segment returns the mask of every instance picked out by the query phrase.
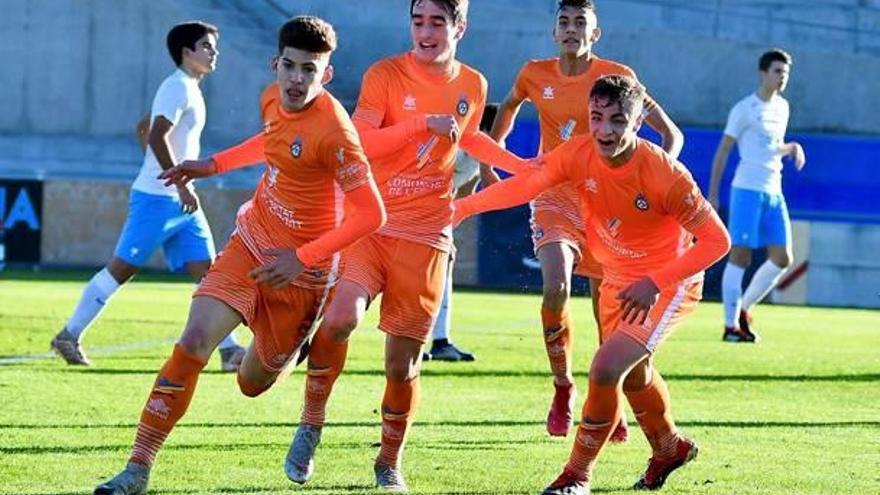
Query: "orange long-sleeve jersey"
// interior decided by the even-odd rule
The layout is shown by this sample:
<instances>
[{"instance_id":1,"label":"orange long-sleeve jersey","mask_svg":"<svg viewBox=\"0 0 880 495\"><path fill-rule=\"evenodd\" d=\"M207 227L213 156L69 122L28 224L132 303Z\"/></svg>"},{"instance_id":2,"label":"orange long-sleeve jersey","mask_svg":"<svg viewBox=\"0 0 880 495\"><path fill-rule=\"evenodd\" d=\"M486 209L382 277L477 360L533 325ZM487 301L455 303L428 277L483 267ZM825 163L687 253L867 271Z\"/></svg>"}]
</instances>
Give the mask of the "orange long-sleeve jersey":
<instances>
[{"instance_id":1,"label":"orange long-sleeve jersey","mask_svg":"<svg viewBox=\"0 0 880 495\"><path fill-rule=\"evenodd\" d=\"M260 180L253 198L241 207L236 218L236 232L253 255L263 263L268 261L263 249L278 247L292 247L307 268L293 283L307 287L321 287L338 268L338 251L380 227L385 219L385 212L366 157L363 153L357 133L346 112L339 102L325 91L304 111L292 113L283 109L277 84L272 84L263 92L261 103L264 131L241 144L213 156L220 172L265 160L268 166ZM347 210L352 214L343 220L342 200L351 204Z\"/></svg>"},{"instance_id":2,"label":"orange long-sleeve jersey","mask_svg":"<svg viewBox=\"0 0 880 495\"><path fill-rule=\"evenodd\" d=\"M530 101L535 107L539 116L540 138L540 153L546 153L575 137L589 132L589 93L596 80L606 75L624 75L636 78L635 72L628 66L598 57L593 55L588 71L576 76L568 76L561 72L558 58L529 61L523 66L516 79L512 92L517 98ZM584 228L579 209L577 192L569 184L563 183L538 195L532 203L533 212L548 210L562 215L580 229Z\"/></svg>"},{"instance_id":3,"label":"orange long-sleeve jersey","mask_svg":"<svg viewBox=\"0 0 880 495\"><path fill-rule=\"evenodd\" d=\"M591 136L578 136L542 157L543 165L538 171L520 175L497 184L479 193L454 202L456 222L478 212L506 208L527 202L542 192L561 184L570 184L577 193L585 222L589 249L603 268L605 280L621 283L628 283L648 275L660 289L689 278L698 280L706 269L729 250L730 240L720 219L705 199L687 169L654 144L640 139L632 160L622 166L612 169L594 150Z\"/></svg>"},{"instance_id":4,"label":"orange long-sleeve jersey","mask_svg":"<svg viewBox=\"0 0 880 495\"><path fill-rule=\"evenodd\" d=\"M479 122L485 105L487 90L486 80L478 71L456 62L453 72L445 76L431 74L408 53L379 61L365 73L358 103L353 118L371 162L388 214L388 222L379 232L384 235L422 243L446 251L451 250L452 182L456 153L460 146L480 160L508 170L523 172L528 168L527 162L504 150L479 131ZM427 130L426 115L447 114L454 116L463 135L458 143L432 134Z\"/></svg>"}]
</instances>

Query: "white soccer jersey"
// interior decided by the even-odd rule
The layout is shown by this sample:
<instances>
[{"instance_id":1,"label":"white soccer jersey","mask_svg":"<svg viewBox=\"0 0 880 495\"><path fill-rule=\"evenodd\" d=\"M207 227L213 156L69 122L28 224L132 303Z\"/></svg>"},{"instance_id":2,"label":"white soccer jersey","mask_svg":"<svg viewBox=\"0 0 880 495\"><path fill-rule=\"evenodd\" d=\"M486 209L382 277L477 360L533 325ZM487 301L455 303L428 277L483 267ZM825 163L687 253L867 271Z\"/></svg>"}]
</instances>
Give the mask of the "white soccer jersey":
<instances>
[{"instance_id":1,"label":"white soccer jersey","mask_svg":"<svg viewBox=\"0 0 880 495\"><path fill-rule=\"evenodd\" d=\"M479 162L462 150L458 150L454 167L453 184L453 188L456 190L472 180L475 177L479 174Z\"/></svg>"},{"instance_id":2,"label":"white soccer jersey","mask_svg":"<svg viewBox=\"0 0 880 495\"><path fill-rule=\"evenodd\" d=\"M199 158L200 148L200 136L205 124L206 116L205 102L197 80L178 68L161 83L153 100L150 118L151 125L157 116L163 116L173 124L167 140L176 165L185 160L193 160ZM151 194L177 196L177 191L175 186L167 187L156 177L163 171L149 145L140 172L131 187L135 190Z\"/></svg>"},{"instance_id":3,"label":"white soccer jersey","mask_svg":"<svg viewBox=\"0 0 880 495\"><path fill-rule=\"evenodd\" d=\"M782 97L776 94L767 103L753 93L736 104L730 112L724 134L732 137L737 140L741 160L737 167L732 185L734 187L776 194L781 192L782 153L778 150L783 143L789 119L789 103Z\"/></svg>"}]
</instances>

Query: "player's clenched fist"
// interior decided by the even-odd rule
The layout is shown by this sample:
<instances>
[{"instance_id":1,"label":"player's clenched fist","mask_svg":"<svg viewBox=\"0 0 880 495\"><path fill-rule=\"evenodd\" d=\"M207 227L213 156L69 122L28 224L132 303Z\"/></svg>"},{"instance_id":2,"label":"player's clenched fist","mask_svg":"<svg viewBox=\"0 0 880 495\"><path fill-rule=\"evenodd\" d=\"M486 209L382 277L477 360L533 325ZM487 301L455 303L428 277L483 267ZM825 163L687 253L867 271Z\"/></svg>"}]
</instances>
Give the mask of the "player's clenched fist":
<instances>
[{"instance_id":1,"label":"player's clenched fist","mask_svg":"<svg viewBox=\"0 0 880 495\"><path fill-rule=\"evenodd\" d=\"M458 142L460 135L460 130L457 121L452 115L446 114L442 115L431 115L427 116L426 121L427 129L432 133L439 136L448 138L453 142Z\"/></svg>"}]
</instances>

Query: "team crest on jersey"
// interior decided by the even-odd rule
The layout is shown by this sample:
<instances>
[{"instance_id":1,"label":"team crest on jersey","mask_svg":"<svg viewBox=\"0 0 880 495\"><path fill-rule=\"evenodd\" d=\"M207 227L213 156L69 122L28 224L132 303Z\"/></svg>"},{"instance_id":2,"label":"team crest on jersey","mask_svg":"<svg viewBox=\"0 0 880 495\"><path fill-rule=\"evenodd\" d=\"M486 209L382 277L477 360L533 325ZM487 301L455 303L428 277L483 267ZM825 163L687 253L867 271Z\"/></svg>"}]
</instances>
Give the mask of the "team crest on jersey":
<instances>
[{"instance_id":1,"label":"team crest on jersey","mask_svg":"<svg viewBox=\"0 0 880 495\"><path fill-rule=\"evenodd\" d=\"M298 158L302 155L303 149L303 145L301 137L297 137L293 142L290 147L290 153L294 158Z\"/></svg>"},{"instance_id":2,"label":"team crest on jersey","mask_svg":"<svg viewBox=\"0 0 880 495\"><path fill-rule=\"evenodd\" d=\"M544 87L542 97L546 100L553 100L555 97L555 91L553 87L548 85L549 86Z\"/></svg>"},{"instance_id":3,"label":"team crest on jersey","mask_svg":"<svg viewBox=\"0 0 880 495\"><path fill-rule=\"evenodd\" d=\"M466 116L470 108L470 104L466 96L462 95L459 100L456 109L458 114L463 117Z\"/></svg>"},{"instance_id":4,"label":"team crest on jersey","mask_svg":"<svg viewBox=\"0 0 880 495\"><path fill-rule=\"evenodd\" d=\"M642 193L638 193L635 199L634 204L637 209L641 211L647 211L649 208L649 204L646 197Z\"/></svg>"}]
</instances>

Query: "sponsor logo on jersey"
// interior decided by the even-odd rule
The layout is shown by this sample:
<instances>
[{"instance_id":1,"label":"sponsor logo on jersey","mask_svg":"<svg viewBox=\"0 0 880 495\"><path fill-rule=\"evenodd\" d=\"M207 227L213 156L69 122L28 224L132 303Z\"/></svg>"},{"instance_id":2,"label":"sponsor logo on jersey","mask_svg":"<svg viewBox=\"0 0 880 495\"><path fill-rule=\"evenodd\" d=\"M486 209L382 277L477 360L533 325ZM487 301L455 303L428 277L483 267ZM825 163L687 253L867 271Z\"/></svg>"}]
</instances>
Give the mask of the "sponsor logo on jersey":
<instances>
[{"instance_id":1,"label":"sponsor logo on jersey","mask_svg":"<svg viewBox=\"0 0 880 495\"><path fill-rule=\"evenodd\" d=\"M555 97L555 91L553 87L548 85L544 87L542 97L546 100L553 100Z\"/></svg>"},{"instance_id":2,"label":"sponsor logo on jersey","mask_svg":"<svg viewBox=\"0 0 880 495\"><path fill-rule=\"evenodd\" d=\"M586 190L593 193L597 193L598 185L597 181L593 178L591 177L584 182L584 186Z\"/></svg>"},{"instance_id":3,"label":"sponsor logo on jersey","mask_svg":"<svg viewBox=\"0 0 880 495\"><path fill-rule=\"evenodd\" d=\"M404 99L403 104L403 109L411 111L416 110L416 99L415 97L411 95L407 95Z\"/></svg>"},{"instance_id":4,"label":"sponsor logo on jersey","mask_svg":"<svg viewBox=\"0 0 880 495\"><path fill-rule=\"evenodd\" d=\"M573 133L576 126L576 121L573 119L569 119L564 125L560 126L559 130L560 134L560 138L564 141L568 141L571 137Z\"/></svg>"}]
</instances>

